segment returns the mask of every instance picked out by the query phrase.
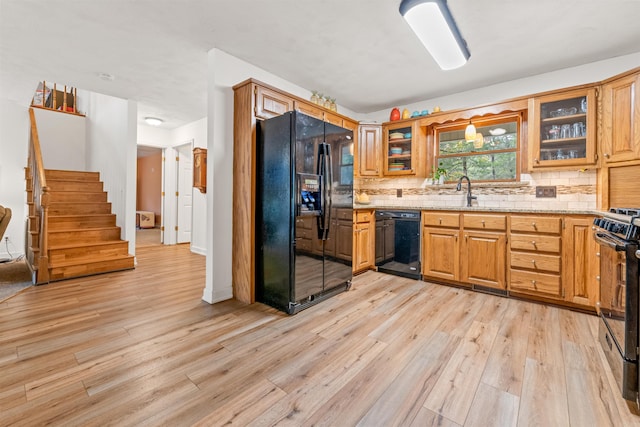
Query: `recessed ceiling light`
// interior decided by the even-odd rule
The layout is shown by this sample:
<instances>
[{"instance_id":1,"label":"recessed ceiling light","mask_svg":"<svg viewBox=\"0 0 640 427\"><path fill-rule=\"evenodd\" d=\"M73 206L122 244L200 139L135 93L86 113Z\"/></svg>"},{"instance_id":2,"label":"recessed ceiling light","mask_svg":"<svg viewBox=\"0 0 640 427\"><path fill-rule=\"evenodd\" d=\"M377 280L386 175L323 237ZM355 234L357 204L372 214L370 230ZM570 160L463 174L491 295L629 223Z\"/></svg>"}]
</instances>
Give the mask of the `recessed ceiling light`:
<instances>
[{"instance_id":1,"label":"recessed ceiling light","mask_svg":"<svg viewBox=\"0 0 640 427\"><path fill-rule=\"evenodd\" d=\"M102 73L98 73L99 78L105 81L114 81L115 77L114 75L108 73L104 73L100 72Z\"/></svg>"},{"instance_id":2,"label":"recessed ceiling light","mask_svg":"<svg viewBox=\"0 0 640 427\"><path fill-rule=\"evenodd\" d=\"M154 126L160 126L163 122L163 120L159 118L151 117L145 117L144 119L147 124Z\"/></svg>"}]
</instances>

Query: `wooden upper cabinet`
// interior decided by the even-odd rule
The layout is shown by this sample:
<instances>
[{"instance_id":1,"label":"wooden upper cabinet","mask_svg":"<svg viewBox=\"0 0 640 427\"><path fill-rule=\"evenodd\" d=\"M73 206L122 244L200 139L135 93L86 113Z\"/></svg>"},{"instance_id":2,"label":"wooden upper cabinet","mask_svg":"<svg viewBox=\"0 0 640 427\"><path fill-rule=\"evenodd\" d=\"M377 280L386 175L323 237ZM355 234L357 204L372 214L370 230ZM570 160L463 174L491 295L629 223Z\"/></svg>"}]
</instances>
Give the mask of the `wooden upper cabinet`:
<instances>
[{"instance_id":1,"label":"wooden upper cabinet","mask_svg":"<svg viewBox=\"0 0 640 427\"><path fill-rule=\"evenodd\" d=\"M356 171L359 176L380 176L380 157L382 149L381 144L381 125L375 124L365 124L360 125L357 149L355 157L357 166Z\"/></svg>"},{"instance_id":2,"label":"wooden upper cabinet","mask_svg":"<svg viewBox=\"0 0 640 427\"><path fill-rule=\"evenodd\" d=\"M528 166L530 170L537 169L549 170L554 169L564 169L596 164L596 88L587 88L560 92L549 95L532 98L529 105L529 117Z\"/></svg>"},{"instance_id":3,"label":"wooden upper cabinet","mask_svg":"<svg viewBox=\"0 0 640 427\"><path fill-rule=\"evenodd\" d=\"M256 86L255 89L256 100L255 109L255 116L258 118L267 119L281 115L288 111L292 111L294 108L294 100L280 93L261 86Z\"/></svg>"},{"instance_id":4,"label":"wooden upper cabinet","mask_svg":"<svg viewBox=\"0 0 640 427\"><path fill-rule=\"evenodd\" d=\"M343 127L343 121L342 117L339 116L325 111L324 114L324 121L330 123L331 123L337 126Z\"/></svg>"},{"instance_id":5,"label":"wooden upper cabinet","mask_svg":"<svg viewBox=\"0 0 640 427\"><path fill-rule=\"evenodd\" d=\"M324 111L316 105L297 101L295 101L294 106L295 110L312 117L314 117L320 120L324 120Z\"/></svg>"},{"instance_id":6,"label":"wooden upper cabinet","mask_svg":"<svg viewBox=\"0 0 640 427\"><path fill-rule=\"evenodd\" d=\"M602 85L602 151L604 164L640 159L640 71L608 82Z\"/></svg>"}]
</instances>

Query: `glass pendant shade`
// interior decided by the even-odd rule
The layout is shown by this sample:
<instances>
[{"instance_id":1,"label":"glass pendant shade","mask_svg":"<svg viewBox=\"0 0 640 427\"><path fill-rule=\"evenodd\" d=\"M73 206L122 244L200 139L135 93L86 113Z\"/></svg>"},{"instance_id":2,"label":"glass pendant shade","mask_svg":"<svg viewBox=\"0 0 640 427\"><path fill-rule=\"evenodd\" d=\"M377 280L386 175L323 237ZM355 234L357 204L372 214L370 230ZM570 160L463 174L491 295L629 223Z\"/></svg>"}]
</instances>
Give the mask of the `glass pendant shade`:
<instances>
[{"instance_id":1,"label":"glass pendant shade","mask_svg":"<svg viewBox=\"0 0 640 427\"><path fill-rule=\"evenodd\" d=\"M474 148L479 149L483 147L484 142L484 138L482 134L483 133L477 133L473 143Z\"/></svg>"},{"instance_id":2,"label":"glass pendant shade","mask_svg":"<svg viewBox=\"0 0 640 427\"><path fill-rule=\"evenodd\" d=\"M475 141L476 137L476 129L474 125L470 122L467 126L465 130L465 140L468 141Z\"/></svg>"}]
</instances>

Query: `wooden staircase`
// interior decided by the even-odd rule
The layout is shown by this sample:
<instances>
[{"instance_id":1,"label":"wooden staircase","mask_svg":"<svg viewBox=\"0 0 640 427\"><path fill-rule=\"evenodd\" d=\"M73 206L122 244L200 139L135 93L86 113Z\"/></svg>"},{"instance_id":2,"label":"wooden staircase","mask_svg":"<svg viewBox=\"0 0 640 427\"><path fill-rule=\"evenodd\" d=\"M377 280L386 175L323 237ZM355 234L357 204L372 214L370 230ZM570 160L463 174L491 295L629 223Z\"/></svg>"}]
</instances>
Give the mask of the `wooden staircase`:
<instances>
[{"instance_id":1,"label":"wooden staircase","mask_svg":"<svg viewBox=\"0 0 640 427\"><path fill-rule=\"evenodd\" d=\"M46 254L40 254L39 238L41 217L37 214L29 175L27 175L27 186L29 210L28 247L33 254L32 261L38 269L37 260L43 257L47 260L48 275L37 274L45 279L38 282L52 281L134 268L134 257L128 254L128 242L120 239L121 233L120 227L116 226L116 216L111 213L111 205L107 200L107 194L97 172L45 170L48 199L47 203Z\"/></svg>"}]
</instances>

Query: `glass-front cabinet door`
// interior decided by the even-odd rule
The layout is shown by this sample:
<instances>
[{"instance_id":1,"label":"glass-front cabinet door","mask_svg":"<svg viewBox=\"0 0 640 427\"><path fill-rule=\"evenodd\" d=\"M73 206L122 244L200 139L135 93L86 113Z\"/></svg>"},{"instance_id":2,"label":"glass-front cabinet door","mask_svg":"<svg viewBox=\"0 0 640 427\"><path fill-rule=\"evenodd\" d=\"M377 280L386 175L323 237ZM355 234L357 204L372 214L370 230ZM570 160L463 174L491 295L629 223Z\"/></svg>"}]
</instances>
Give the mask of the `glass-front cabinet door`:
<instances>
[{"instance_id":1,"label":"glass-front cabinet door","mask_svg":"<svg viewBox=\"0 0 640 427\"><path fill-rule=\"evenodd\" d=\"M383 171L384 175L410 175L415 174L415 169L414 158L415 160L414 146L413 121L402 123L383 125L383 138L384 142L383 163Z\"/></svg>"},{"instance_id":2,"label":"glass-front cabinet door","mask_svg":"<svg viewBox=\"0 0 640 427\"><path fill-rule=\"evenodd\" d=\"M553 168L573 167L583 165L591 165L596 163L596 151L595 147L596 125L595 121L596 97L595 88L570 91L536 98L530 101L529 110L529 120L531 124L529 131L530 140L529 145L529 167L533 169L542 168L546 169Z\"/></svg>"}]
</instances>

